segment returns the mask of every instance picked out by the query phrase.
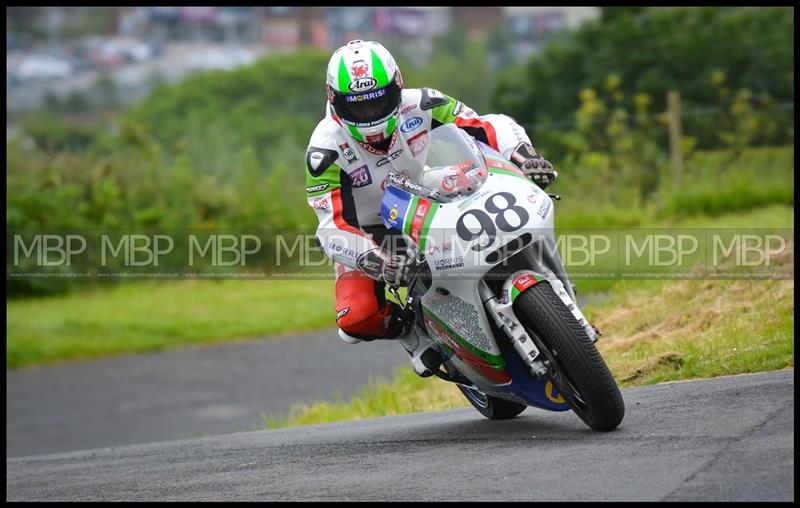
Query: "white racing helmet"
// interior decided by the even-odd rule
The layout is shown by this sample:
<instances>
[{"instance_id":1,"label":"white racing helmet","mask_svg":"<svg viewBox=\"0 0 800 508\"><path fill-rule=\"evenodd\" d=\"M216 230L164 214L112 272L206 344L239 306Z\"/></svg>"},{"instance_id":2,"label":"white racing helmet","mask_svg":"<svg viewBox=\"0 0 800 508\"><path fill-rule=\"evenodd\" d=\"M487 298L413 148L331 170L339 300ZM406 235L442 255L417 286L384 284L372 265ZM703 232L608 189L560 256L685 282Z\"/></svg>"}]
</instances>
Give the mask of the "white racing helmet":
<instances>
[{"instance_id":1,"label":"white racing helmet","mask_svg":"<svg viewBox=\"0 0 800 508\"><path fill-rule=\"evenodd\" d=\"M371 144L378 144L391 137L396 127L401 99L402 77L393 57L381 44L371 41L353 40L334 52L328 65L326 87L328 98L338 119L344 124L352 137L358 141Z\"/></svg>"}]
</instances>

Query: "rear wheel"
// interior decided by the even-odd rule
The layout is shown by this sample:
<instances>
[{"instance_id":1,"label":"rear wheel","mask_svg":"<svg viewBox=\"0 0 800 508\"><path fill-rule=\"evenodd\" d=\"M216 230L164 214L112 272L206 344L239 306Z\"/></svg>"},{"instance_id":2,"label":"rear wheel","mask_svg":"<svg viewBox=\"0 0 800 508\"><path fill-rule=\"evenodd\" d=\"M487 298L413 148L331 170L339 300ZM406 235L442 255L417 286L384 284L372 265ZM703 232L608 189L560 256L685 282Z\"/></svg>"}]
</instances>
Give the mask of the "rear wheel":
<instances>
[{"instance_id":1,"label":"rear wheel","mask_svg":"<svg viewBox=\"0 0 800 508\"><path fill-rule=\"evenodd\" d=\"M543 342L546 350L541 352L551 364L550 379L578 416L593 429L603 431L614 430L621 422L624 415L624 402L618 387L605 362L584 329L548 283L541 282L534 285L518 296L514 303L515 314L526 329L531 332Z\"/></svg>"},{"instance_id":2,"label":"rear wheel","mask_svg":"<svg viewBox=\"0 0 800 508\"><path fill-rule=\"evenodd\" d=\"M497 420L511 419L515 417L525 410L528 406L487 395L475 389L465 387L461 385L457 385L467 399L481 414L490 419Z\"/></svg>"}]
</instances>

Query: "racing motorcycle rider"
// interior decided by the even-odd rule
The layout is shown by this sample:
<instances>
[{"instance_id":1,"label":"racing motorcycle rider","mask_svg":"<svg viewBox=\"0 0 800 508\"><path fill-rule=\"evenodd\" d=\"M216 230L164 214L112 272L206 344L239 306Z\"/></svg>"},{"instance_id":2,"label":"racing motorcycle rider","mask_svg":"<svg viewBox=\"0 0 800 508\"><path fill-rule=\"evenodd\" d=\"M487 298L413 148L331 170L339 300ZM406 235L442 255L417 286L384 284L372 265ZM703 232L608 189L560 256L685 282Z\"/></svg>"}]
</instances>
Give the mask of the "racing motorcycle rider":
<instances>
[{"instance_id":1,"label":"racing motorcycle rider","mask_svg":"<svg viewBox=\"0 0 800 508\"><path fill-rule=\"evenodd\" d=\"M429 132L443 124L452 123L495 149L514 163L541 188L547 187L558 176L551 163L537 153L523 128L510 117L500 114L479 115L462 102L431 88L404 88L401 73L389 51L380 44L372 41L353 40L334 52L328 64L326 89L328 101L325 116L313 131L306 154L307 199L320 221L315 235L324 252L333 260L335 273L336 318L340 337L350 343L380 339L399 339L410 355L414 371L423 378L433 373L421 360L428 347L412 333L406 333L406 320L400 306L385 299L385 284L407 286L418 267L414 256L384 248L382 239L388 232L382 223L380 209L388 171L393 170L415 179L422 171L426 156Z\"/></svg>"}]
</instances>

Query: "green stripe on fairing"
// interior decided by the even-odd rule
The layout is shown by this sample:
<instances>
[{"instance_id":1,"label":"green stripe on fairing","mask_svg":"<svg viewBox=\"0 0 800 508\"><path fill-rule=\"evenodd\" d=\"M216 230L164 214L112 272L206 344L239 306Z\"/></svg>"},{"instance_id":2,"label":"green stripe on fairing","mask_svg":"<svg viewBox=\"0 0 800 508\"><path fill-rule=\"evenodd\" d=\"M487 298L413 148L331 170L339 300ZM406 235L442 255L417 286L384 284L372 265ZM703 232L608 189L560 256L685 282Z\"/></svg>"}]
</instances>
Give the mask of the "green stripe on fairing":
<instances>
[{"instance_id":1,"label":"green stripe on fairing","mask_svg":"<svg viewBox=\"0 0 800 508\"><path fill-rule=\"evenodd\" d=\"M516 173L512 171L503 169L502 168L498 168L488 167L489 173L497 174L505 176L510 176L522 179L529 183L534 183L530 179L521 174Z\"/></svg>"},{"instance_id":2,"label":"green stripe on fairing","mask_svg":"<svg viewBox=\"0 0 800 508\"><path fill-rule=\"evenodd\" d=\"M381 88L387 86L390 78L387 74L387 72L383 64L378 56L374 50L370 50L372 57L373 78L376 80L376 88Z\"/></svg>"},{"instance_id":3,"label":"green stripe on fairing","mask_svg":"<svg viewBox=\"0 0 800 508\"><path fill-rule=\"evenodd\" d=\"M349 85L351 81L348 71L345 64L344 55L341 58L339 67L338 76L338 84L340 92L349 92Z\"/></svg>"},{"instance_id":4,"label":"green stripe on fairing","mask_svg":"<svg viewBox=\"0 0 800 508\"><path fill-rule=\"evenodd\" d=\"M409 203L406 213L403 229L403 232L408 235L410 235L410 229L414 214L412 211L415 211L419 201L419 196L414 195Z\"/></svg>"},{"instance_id":5,"label":"green stripe on fairing","mask_svg":"<svg viewBox=\"0 0 800 508\"><path fill-rule=\"evenodd\" d=\"M435 202L431 202L431 205L425 218L421 229L420 236L420 243L419 241L420 250L424 252L427 238L427 233L434 216L439 208L439 204Z\"/></svg>"},{"instance_id":6,"label":"green stripe on fairing","mask_svg":"<svg viewBox=\"0 0 800 508\"><path fill-rule=\"evenodd\" d=\"M482 350L465 339L461 336L450 326L438 317L428 308L422 305L423 314L427 317L431 319L444 328L447 333L460 344L476 356L484 360L496 370L504 370L506 364L501 356L492 354Z\"/></svg>"}]
</instances>

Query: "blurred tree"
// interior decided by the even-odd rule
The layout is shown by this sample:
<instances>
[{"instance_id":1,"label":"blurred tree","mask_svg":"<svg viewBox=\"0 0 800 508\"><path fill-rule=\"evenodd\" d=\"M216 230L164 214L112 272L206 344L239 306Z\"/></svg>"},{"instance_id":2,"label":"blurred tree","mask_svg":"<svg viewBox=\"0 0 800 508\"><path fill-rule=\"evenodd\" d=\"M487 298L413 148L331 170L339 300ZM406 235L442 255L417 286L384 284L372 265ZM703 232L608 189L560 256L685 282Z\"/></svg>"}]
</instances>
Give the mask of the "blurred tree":
<instances>
[{"instance_id":1,"label":"blurred tree","mask_svg":"<svg viewBox=\"0 0 800 508\"><path fill-rule=\"evenodd\" d=\"M579 91L585 88L602 89L611 71L620 78L619 90L625 97L625 106L630 109L635 92L645 92L653 98L652 110L664 110L666 93L672 89L680 92L685 109L717 103L718 95L709 84L711 72L724 72L730 90L747 89L756 94L766 93L776 102L793 102L793 81L785 76L794 70L794 34L793 7L750 7L628 8L603 8L600 19L583 25L571 38L553 43L528 62L522 74L503 76L492 98L495 108L510 114L522 110L526 111L526 127L536 123L557 121L579 107ZM712 146L719 140L711 125L703 132L695 132L702 146Z\"/></svg>"}]
</instances>

